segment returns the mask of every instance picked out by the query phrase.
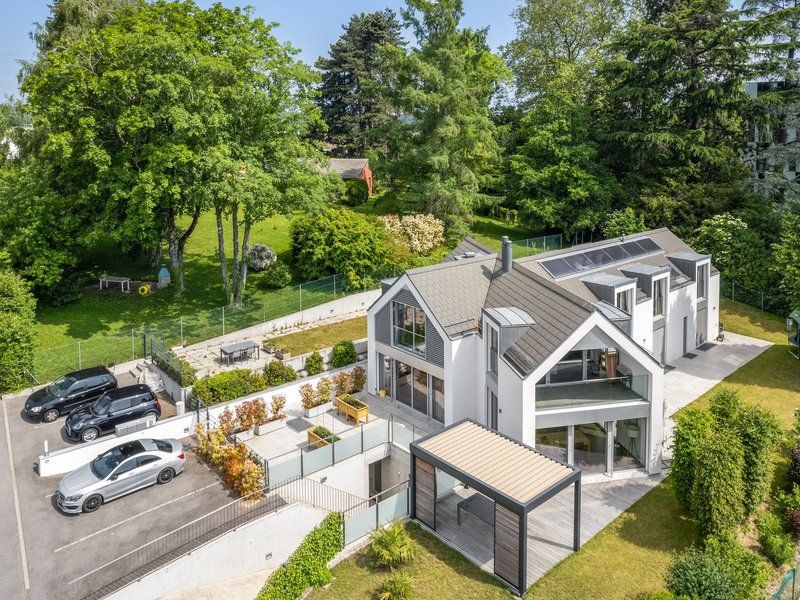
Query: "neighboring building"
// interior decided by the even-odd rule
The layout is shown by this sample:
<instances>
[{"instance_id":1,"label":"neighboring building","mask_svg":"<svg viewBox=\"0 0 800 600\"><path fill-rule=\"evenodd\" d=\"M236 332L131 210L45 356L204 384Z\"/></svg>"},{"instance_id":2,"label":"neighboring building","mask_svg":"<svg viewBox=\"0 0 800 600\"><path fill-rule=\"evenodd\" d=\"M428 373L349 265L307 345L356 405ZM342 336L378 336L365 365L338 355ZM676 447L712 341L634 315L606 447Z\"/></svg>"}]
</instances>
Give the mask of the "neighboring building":
<instances>
[{"instance_id":1,"label":"neighboring building","mask_svg":"<svg viewBox=\"0 0 800 600\"><path fill-rule=\"evenodd\" d=\"M368 190L368 194L372 196L374 192L373 174L369 165L369 160L364 158L352 159L334 158L330 160L330 165L323 172L330 173L335 172L339 173L343 180L360 179L365 181Z\"/></svg>"},{"instance_id":2,"label":"neighboring building","mask_svg":"<svg viewBox=\"0 0 800 600\"><path fill-rule=\"evenodd\" d=\"M384 394L419 417L448 425L468 417L591 474L637 469L651 473L660 472L663 431L663 365L718 335L719 276L708 255L697 254L667 229L662 229L513 260L510 241L505 240L499 256L469 237L441 264L411 270L385 283L382 295L368 310L368 392Z\"/></svg>"}]
</instances>

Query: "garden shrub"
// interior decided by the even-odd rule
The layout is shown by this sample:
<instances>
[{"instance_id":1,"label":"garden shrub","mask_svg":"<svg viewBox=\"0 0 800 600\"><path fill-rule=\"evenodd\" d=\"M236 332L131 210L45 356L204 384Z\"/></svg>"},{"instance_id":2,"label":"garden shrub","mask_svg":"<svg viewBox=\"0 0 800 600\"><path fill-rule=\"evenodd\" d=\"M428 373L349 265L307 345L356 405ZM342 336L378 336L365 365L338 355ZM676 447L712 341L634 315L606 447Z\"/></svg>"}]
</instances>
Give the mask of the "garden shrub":
<instances>
[{"instance_id":1,"label":"garden shrub","mask_svg":"<svg viewBox=\"0 0 800 600\"><path fill-rule=\"evenodd\" d=\"M264 287L275 289L286 287L291 283L292 275L288 266L280 260L277 260L265 270L261 279L261 282Z\"/></svg>"},{"instance_id":2,"label":"garden shrub","mask_svg":"<svg viewBox=\"0 0 800 600\"><path fill-rule=\"evenodd\" d=\"M268 422L284 419L286 415L284 411L287 399L285 394L274 394L270 404L271 416L269 417Z\"/></svg>"},{"instance_id":3,"label":"garden shrub","mask_svg":"<svg viewBox=\"0 0 800 600\"><path fill-rule=\"evenodd\" d=\"M82 279L80 274L75 272L68 272L63 275L59 281L50 287L37 287L35 291L38 299L41 304L51 307L59 307L79 301L82 296Z\"/></svg>"},{"instance_id":4,"label":"garden shrub","mask_svg":"<svg viewBox=\"0 0 800 600\"><path fill-rule=\"evenodd\" d=\"M378 593L378 600L411 600L413 597L412 582L408 576L401 574L396 574L384 581Z\"/></svg>"},{"instance_id":5,"label":"garden shrub","mask_svg":"<svg viewBox=\"0 0 800 600\"><path fill-rule=\"evenodd\" d=\"M361 392L366 384L366 372L364 368L360 366L358 366L353 369L352 374L352 392Z\"/></svg>"},{"instance_id":6,"label":"garden shrub","mask_svg":"<svg viewBox=\"0 0 800 600\"><path fill-rule=\"evenodd\" d=\"M239 429L247 431L253 428L257 425L264 425L268 420L268 413L265 401L261 398L256 398L240 403L236 408L236 419Z\"/></svg>"},{"instance_id":7,"label":"garden shrub","mask_svg":"<svg viewBox=\"0 0 800 600\"><path fill-rule=\"evenodd\" d=\"M369 189L366 181L359 179L351 179L344 182L345 191L339 197L339 202L345 206L354 207L359 206L367 202L369 198Z\"/></svg>"},{"instance_id":8,"label":"garden shrub","mask_svg":"<svg viewBox=\"0 0 800 600\"><path fill-rule=\"evenodd\" d=\"M300 386L299 391L302 405L305 409L309 409L324 403L325 402L319 402L319 397L313 386L309 382Z\"/></svg>"},{"instance_id":9,"label":"garden shrub","mask_svg":"<svg viewBox=\"0 0 800 600\"><path fill-rule=\"evenodd\" d=\"M680 505L687 509L691 509L691 500L698 449L703 440L713 430L713 419L709 413L695 408L689 408L684 413L677 417L674 431L673 452L673 459L671 467L671 474L676 497Z\"/></svg>"},{"instance_id":10,"label":"garden shrub","mask_svg":"<svg viewBox=\"0 0 800 600\"><path fill-rule=\"evenodd\" d=\"M691 502L691 510L698 522L701 534L719 536L736 530L744 518L744 488L743 483L744 461L744 453L741 442L731 431L718 426L701 441L695 454L697 461L695 466Z\"/></svg>"},{"instance_id":11,"label":"garden shrub","mask_svg":"<svg viewBox=\"0 0 800 600\"><path fill-rule=\"evenodd\" d=\"M264 375L267 386L272 387L281 385L295 381L297 378L297 374L292 367L278 360L275 360L268 363L264 369Z\"/></svg>"},{"instance_id":12,"label":"garden shrub","mask_svg":"<svg viewBox=\"0 0 800 600\"><path fill-rule=\"evenodd\" d=\"M320 212L301 216L293 222L291 230L294 263L301 277L306 280L320 279L337 273L343 277L347 286L351 288L362 288L371 284L374 274L385 269L388 265L391 253L391 245L389 235L382 223L377 218L341 208L331 208Z\"/></svg>"},{"instance_id":13,"label":"garden shrub","mask_svg":"<svg viewBox=\"0 0 800 600\"><path fill-rule=\"evenodd\" d=\"M784 522L787 530L795 541L800 541L800 510L796 509L789 509L784 516Z\"/></svg>"},{"instance_id":14,"label":"garden shrub","mask_svg":"<svg viewBox=\"0 0 800 600\"><path fill-rule=\"evenodd\" d=\"M759 542L765 555L772 560L775 565L780 566L791 562L794 554L794 546L791 535L783 531L780 518L775 514L771 512L766 512L758 516L757 522L759 533Z\"/></svg>"},{"instance_id":15,"label":"garden shrub","mask_svg":"<svg viewBox=\"0 0 800 600\"><path fill-rule=\"evenodd\" d=\"M370 536L370 555L374 566L380 568L387 568L393 570L409 563L414 560L418 551L418 546L416 542L408 533L402 523L394 522L387 527L376 529Z\"/></svg>"},{"instance_id":16,"label":"garden shrub","mask_svg":"<svg viewBox=\"0 0 800 600\"><path fill-rule=\"evenodd\" d=\"M339 342L333 347L331 359L331 364L336 368L341 368L357 362L357 354L353 342L348 340L344 340Z\"/></svg>"},{"instance_id":17,"label":"garden shrub","mask_svg":"<svg viewBox=\"0 0 800 600\"><path fill-rule=\"evenodd\" d=\"M241 496L253 494L264 488L264 471L262 465L254 461L248 456L247 447L243 444L228 444L225 449L225 457L222 468L223 478L226 484Z\"/></svg>"},{"instance_id":18,"label":"garden shrub","mask_svg":"<svg viewBox=\"0 0 800 600\"><path fill-rule=\"evenodd\" d=\"M305 361L305 370L308 376L316 375L322 372L324 368L324 363L323 359L321 355L318 351L315 351L307 357Z\"/></svg>"},{"instance_id":19,"label":"garden shrub","mask_svg":"<svg viewBox=\"0 0 800 600\"><path fill-rule=\"evenodd\" d=\"M332 579L327 565L342 548L343 519L339 513L330 513L316 528L312 530L297 549L282 566L272 573L255 600L296 600L309 587L319 587L330 583Z\"/></svg>"},{"instance_id":20,"label":"garden shrub","mask_svg":"<svg viewBox=\"0 0 800 600\"><path fill-rule=\"evenodd\" d=\"M334 389L334 385L330 378L323 377L318 381L316 391L318 398L319 403L322 404L331 401L331 396Z\"/></svg>"},{"instance_id":21,"label":"garden shrub","mask_svg":"<svg viewBox=\"0 0 800 600\"><path fill-rule=\"evenodd\" d=\"M266 388L267 384L264 377L245 369L237 369L221 372L212 376L203 377L196 382L193 389L195 395L207 405L219 404L258 392Z\"/></svg>"},{"instance_id":22,"label":"garden shrub","mask_svg":"<svg viewBox=\"0 0 800 600\"><path fill-rule=\"evenodd\" d=\"M665 578L667 589L677 598L687 598L709 600L746 600L759 598L766 583L768 571L764 562L760 557L742 546L732 538L721 540L708 537L704 551L691 547L675 558L668 568Z\"/></svg>"},{"instance_id":23,"label":"garden shrub","mask_svg":"<svg viewBox=\"0 0 800 600\"><path fill-rule=\"evenodd\" d=\"M35 316L36 302L27 283L19 276L9 271L0 271L0 392L15 390L34 383L27 372L33 373L34 344L35 340Z\"/></svg>"},{"instance_id":24,"label":"garden shrub","mask_svg":"<svg viewBox=\"0 0 800 600\"><path fill-rule=\"evenodd\" d=\"M335 387L335 396L338 397L348 394L352 388L352 377L350 373L342 371L343 372L338 373L332 377L333 383Z\"/></svg>"},{"instance_id":25,"label":"garden shrub","mask_svg":"<svg viewBox=\"0 0 800 600\"><path fill-rule=\"evenodd\" d=\"M718 424L725 426L735 433L742 445L744 452L744 468L743 475L745 514L752 514L768 498L774 474L775 462L772 456L781 437L781 427L773 414L759 407L743 404L737 392L730 387L721 387L711 399L711 412Z\"/></svg>"},{"instance_id":26,"label":"garden shrub","mask_svg":"<svg viewBox=\"0 0 800 600\"><path fill-rule=\"evenodd\" d=\"M792 445L790 452L790 460L788 474L788 480L790 484L795 484L800 485L800 447L796 445Z\"/></svg>"},{"instance_id":27,"label":"garden shrub","mask_svg":"<svg viewBox=\"0 0 800 600\"><path fill-rule=\"evenodd\" d=\"M392 237L398 242L403 245L414 255L428 256L444 242L444 222L429 214L414 214L400 217L396 215L387 215L379 217Z\"/></svg>"},{"instance_id":28,"label":"garden shrub","mask_svg":"<svg viewBox=\"0 0 800 600\"><path fill-rule=\"evenodd\" d=\"M256 272L260 272L265 270L277 261L277 256L274 250L269 246L262 244L255 244L248 250L248 262L249 268Z\"/></svg>"}]
</instances>

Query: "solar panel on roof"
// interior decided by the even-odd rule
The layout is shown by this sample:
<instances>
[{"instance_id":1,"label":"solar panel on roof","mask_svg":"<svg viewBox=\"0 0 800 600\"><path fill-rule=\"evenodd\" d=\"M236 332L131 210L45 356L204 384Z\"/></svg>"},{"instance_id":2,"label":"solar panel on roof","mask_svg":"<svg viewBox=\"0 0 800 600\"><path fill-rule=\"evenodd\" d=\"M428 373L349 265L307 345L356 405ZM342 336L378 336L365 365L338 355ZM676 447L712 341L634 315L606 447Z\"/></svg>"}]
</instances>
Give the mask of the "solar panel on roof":
<instances>
[{"instance_id":1,"label":"solar panel on roof","mask_svg":"<svg viewBox=\"0 0 800 600\"><path fill-rule=\"evenodd\" d=\"M594 268L595 266L593 262L583 254L576 254L574 255L564 256L563 259L577 272L578 272Z\"/></svg>"},{"instance_id":2,"label":"solar panel on roof","mask_svg":"<svg viewBox=\"0 0 800 600\"><path fill-rule=\"evenodd\" d=\"M596 266L603 266L615 262L615 259L613 258L605 252L605 249L598 249L594 250L590 250L583 253L583 255L589 259Z\"/></svg>"},{"instance_id":3,"label":"solar panel on roof","mask_svg":"<svg viewBox=\"0 0 800 600\"><path fill-rule=\"evenodd\" d=\"M561 277L572 274L576 271L562 258L560 257L541 262L541 265L555 278Z\"/></svg>"},{"instance_id":4,"label":"solar panel on roof","mask_svg":"<svg viewBox=\"0 0 800 600\"><path fill-rule=\"evenodd\" d=\"M648 252L654 252L663 250L659 245L650 238L644 238L637 240L638 244L644 248Z\"/></svg>"},{"instance_id":5,"label":"solar panel on roof","mask_svg":"<svg viewBox=\"0 0 800 600\"><path fill-rule=\"evenodd\" d=\"M618 245L603 248L605 252L616 261L621 261L631 257L623 248Z\"/></svg>"},{"instance_id":6,"label":"solar panel on roof","mask_svg":"<svg viewBox=\"0 0 800 600\"><path fill-rule=\"evenodd\" d=\"M631 241L620 244L620 246L629 253L631 257L640 256L649 252L646 250L635 241Z\"/></svg>"}]
</instances>

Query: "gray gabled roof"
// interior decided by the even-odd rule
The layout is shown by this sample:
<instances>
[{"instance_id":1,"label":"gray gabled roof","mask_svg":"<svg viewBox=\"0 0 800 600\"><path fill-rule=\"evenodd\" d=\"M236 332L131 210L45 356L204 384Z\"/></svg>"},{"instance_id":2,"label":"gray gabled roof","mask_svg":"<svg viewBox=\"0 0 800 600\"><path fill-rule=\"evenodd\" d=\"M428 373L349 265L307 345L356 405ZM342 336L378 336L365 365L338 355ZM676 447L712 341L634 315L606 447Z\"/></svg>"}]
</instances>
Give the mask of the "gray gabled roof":
<instances>
[{"instance_id":1,"label":"gray gabled roof","mask_svg":"<svg viewBox=\"0 0 800 600\"><path fill-rule=\"evenodd\" d=\"M443 259L444 262L456 260L462 260L466 258L473 258L478 256L494 254L495 252L468 235L462 242L458 244L454 250Z\"/></svg>"}]
</instances>

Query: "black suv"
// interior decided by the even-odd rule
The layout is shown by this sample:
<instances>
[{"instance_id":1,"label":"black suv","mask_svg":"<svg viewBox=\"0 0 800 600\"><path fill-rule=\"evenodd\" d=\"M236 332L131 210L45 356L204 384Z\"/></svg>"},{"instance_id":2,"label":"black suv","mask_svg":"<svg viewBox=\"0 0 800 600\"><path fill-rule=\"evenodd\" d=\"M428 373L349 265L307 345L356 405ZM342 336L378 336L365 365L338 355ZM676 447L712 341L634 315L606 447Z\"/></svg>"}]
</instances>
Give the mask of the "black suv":
<instances>
[{"instance_id":1,"label":"black suv","mask_svg":"<svg viewBox=\"0 0 800 600\"><path fill-rule=\"evenodd\" d=\"M25 402L24 411L29 417L49 423L55 421L60 415L69 413L77 408L83 407L93 402L104 393L118 386L116 378L108 369L102 366L98 366L69 373L46 386L32 393Z\"/></svg>"},{"instance_id":2,"label":"black suv","mask_svg":"<svg viewBox=\"0 0 800 600\"><path fill-rule=\"evenodd\" d=\"M110 390L104 394L89 406L75 410L67 417L65 427L66 433L69 438L86 442L95 440L101 435L113 432L117 426L123 423L144 417L151 416L159 417L161 413L160 404L155 394L148 385L138 384Z\"/></svg>"}]
</instances>

